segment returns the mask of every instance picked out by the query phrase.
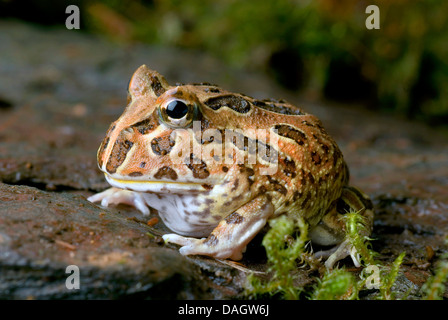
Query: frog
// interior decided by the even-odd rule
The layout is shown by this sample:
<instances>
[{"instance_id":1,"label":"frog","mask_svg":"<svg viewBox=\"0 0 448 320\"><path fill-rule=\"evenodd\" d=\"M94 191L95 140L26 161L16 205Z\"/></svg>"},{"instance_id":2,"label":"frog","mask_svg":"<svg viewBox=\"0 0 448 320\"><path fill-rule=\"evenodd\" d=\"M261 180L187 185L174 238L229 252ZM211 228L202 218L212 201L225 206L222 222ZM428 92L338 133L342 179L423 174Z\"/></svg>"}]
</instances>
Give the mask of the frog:
<instances>
[{"instance_id":1,"label":"frog","mask_svg":"<svg viewBox=\"0 0 448 320\"><path fill-rule=\"evenodd\" d=\"M169 84L163 75L143 64L134 73L129 81L127 105L122 115L111 124L97 152L98 167L112 187L87 198L92 202L98 202L104 207L126 204L134 207L146 217L155 208L164 224L171 232L163 235L164 242L179 246L179 253L188 256L200 255L218 259L241 260L248 245L256 235L269 226L269 221L283 215L296 219L303 219L309 227L309 237L312 244L325 249L314 254L326 260L324 265L331 270L338 261L350 256L356 266L360 265L359 255L347 238L343 216L349 211L356 211L366 218L365 237L372 232L373 208L370 198L355 187L349 185L349 171L341 150L317 117L282 99L256 99L244 94L232 92L211 83Z\"/></svg>"}]
</instances>

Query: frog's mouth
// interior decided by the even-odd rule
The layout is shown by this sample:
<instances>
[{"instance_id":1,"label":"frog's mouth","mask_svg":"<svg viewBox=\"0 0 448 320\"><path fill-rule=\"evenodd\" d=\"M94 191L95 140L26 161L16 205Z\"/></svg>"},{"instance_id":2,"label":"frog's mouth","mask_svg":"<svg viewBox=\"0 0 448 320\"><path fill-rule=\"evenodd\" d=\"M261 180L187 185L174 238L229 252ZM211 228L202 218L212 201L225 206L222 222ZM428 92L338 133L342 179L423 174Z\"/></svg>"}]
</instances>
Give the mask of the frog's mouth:
<instances>
[{"instance_id":1,"label":"frog's mouth","mask_svg":"<svg viewBox=\"0 0 448 320\"><path fill-rule=\"evenodd\" d=\"M108 183L114 187L129 190L140 192L161 193L196 193L207 192L214 188L210 185L202 183L188 182L163 181L141 180L128 180L120 178L115 178L105 172L105 177Z\"/></svg>"}]
</instances>

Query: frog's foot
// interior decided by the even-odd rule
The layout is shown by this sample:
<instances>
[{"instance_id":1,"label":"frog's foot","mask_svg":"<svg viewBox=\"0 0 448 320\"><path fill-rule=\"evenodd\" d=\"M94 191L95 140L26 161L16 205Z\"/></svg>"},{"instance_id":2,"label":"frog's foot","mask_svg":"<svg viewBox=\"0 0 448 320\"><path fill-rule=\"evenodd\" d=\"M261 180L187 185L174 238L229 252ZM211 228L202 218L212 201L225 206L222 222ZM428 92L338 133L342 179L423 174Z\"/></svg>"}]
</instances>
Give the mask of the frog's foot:
<instances>
[{"instance_id":1,"label":"frog's foot","mask_svg":"<svg viewBox=\"0 0 448 320\"><path fill-rule=\"evenodd\" d=\"M179 252L183 255L204 255L213 257L219 259L225 259L229 258L233 260L240 260L244 251L245 251L245 245L244 248L221 246L218 245L218 239L212 235L207 238L197 239L195 238L185 237L175 234L167 234L163 236L164 241L171 243L174 243L181 246Z\"/></svg>"},{"instance_id":2,"label":"frog's foot","mask_svg":"<svg viewBox=\"0 0 448 320\"><path fill-rule=\"evenodd\" d=\"M347 239L340 244L331 249L323 251L316 252L315 255L316 258L322 258L327 259L324 266L328 269L332 269L334 267L335 263L349 256L351 256L353 262L356 267L360 267L361 263L360 260L360 256L355 248L351 244Z\"/></svg>"},{"instance_id":3,"label":"frog's foot","mask_svg":"<svg viewBox=\"0 0 448 320\"><path fill-rule=\"evenodd\" d=\"M150 211L148 207L142 194L138 192L131 191L118 188L112 187L100 193L95 194L87 199L91 202L101 202L101 206L106 207L112 205L125 204L133 206L141 212L145 216L149 215Z\"/></svg>"},{"instance_id":4,"label":"frog's foot","mask_svg":"<svg viewBox=\"0 0 448 320\"><path fill-rule=\"evenodd\" d=\"M198 239L185 237L175 234L167 234L162 237L167 242L174 243L182 246L179 251L182 255L204 255L213 257L219 259L225 259L240 260L245 250L246 246L252 239L264 226L267 220L273 212L273 205L263 196L251 201L221 221L218 225L207 238Z\"/></svg>"},{"instance_id":5,"label":"frog's foot","mask_svg":"<svg viewBox=\"0 0 448 320\"><path fill-rule=\"evenodd\" d=\"M343 190L338 205L332 208L313 229L310 230L310 236L313 243L324 246L334 246L331 250L318 252L314 255L318 258L328 258L324 265L331 270L336 262L345 258L350 255L356 268L360 266L360 256L354 247L346 237L345 223L343 216L349 211L356 212L365 218L365 229L359 231L361 236L369 236L371 232L373 224L373 207L369 198L360 191L354 187L346 186ZM342 212L342 208L347 211Z\"/></svg>"}]
</instances>

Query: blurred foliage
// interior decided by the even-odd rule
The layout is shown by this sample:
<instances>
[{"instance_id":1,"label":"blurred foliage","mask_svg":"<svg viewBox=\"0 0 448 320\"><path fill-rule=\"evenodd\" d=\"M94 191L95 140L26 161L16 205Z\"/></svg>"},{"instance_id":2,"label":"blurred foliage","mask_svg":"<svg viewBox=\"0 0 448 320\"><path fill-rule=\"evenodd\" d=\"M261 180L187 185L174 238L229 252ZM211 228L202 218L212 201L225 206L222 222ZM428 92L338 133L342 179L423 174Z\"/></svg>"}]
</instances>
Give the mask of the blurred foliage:
<instances>
[{"instance_id":1,"label":"blurred foliage","mask_svg":"<svg viewBox=\"0 0 448 320\"><path fill-rule=\"evenodd\" d=\"M116 0L77 0L72 2L81 6L83 30L99 32L119 41L138 41L155 44L176 46L207 51L235 66L266 71L286 88L347 102L365 102L371 107L397 111L408 116L442 124L448 123L448 90L442 89L448 82L448 2L443 0L399 0L391 1L369 0L247 0L243 1L231 0L137 0L124 2ZM367 18L366 7L373 4L380 8L380 30L368 30L364 24ZM48 0L32 0L34 18L42 16L39 8L45 5L47 13L55 5ZM0 14L16 2L16 14L23 12L18 0L0 0Z\"/></svg>"},{"instance_id":2,"label":"blurred foliage","mask_svg":"<svg viewBox=\"0 0 448 320\"><path fill-rule=\"evenodd\" d=\"M391 2L381 1L337 0L266 0L262 1L254 0L239 1L235 0L214 1L210 0L166 0L122 2L115 0L102 0L88 5L90 27L117 38L206 50L234 65L265 70L287 88L295 90L300 89L330 98L346 101L368 102L371 107L379 107L398 111L407 115L441 123L448 120L448 90L442 89L448 82L448 2L441 0L398 0ZM380 30L368 30L364 24L367 18L366 7L371 4L379 5L380 13Z\"/></svg>"}]
</instances>

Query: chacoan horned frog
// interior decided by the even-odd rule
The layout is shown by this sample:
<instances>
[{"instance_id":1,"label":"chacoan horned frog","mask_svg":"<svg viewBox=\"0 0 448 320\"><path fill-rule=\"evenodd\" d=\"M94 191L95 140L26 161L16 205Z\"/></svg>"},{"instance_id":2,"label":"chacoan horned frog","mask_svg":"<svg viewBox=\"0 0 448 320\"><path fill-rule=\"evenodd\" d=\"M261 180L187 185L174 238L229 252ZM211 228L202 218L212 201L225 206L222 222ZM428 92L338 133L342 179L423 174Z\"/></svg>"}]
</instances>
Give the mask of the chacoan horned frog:
<instances>
[{"instance_id":1,"label":"chacoan horned frog","mask_svg":"<svg viewBox=\"0 0 448 320\"><path fill-rule=\"evenodd\" d=\"M134 206L145 215L149 214L149 207L156 209L166 226L176 233L163 235L164 241L181 245L180 252L185 255L204 255L222 259L240 260L250 240L266 225L268 220L283 215L301 217L309 224L311 243L333 247L320 255L327 258L326 266L332 268L334 263L350 255L355 265L359 265L357 254L346 238L345 225L341 218L348 210L358 211L369 219L368 234L371 230L373 215L372 205L368 197L355 188L348 186L349 173L341 151L316 117L282 100L257 100L242 94L236 94L206 83L170 86L163 76L143 65L134 74L129 85L128 105L121 117L111 125L98 151L98 164L112 188L90 197L91 202L100 202L104 206L122 203Z\"/></svg>"}]
</instances>

